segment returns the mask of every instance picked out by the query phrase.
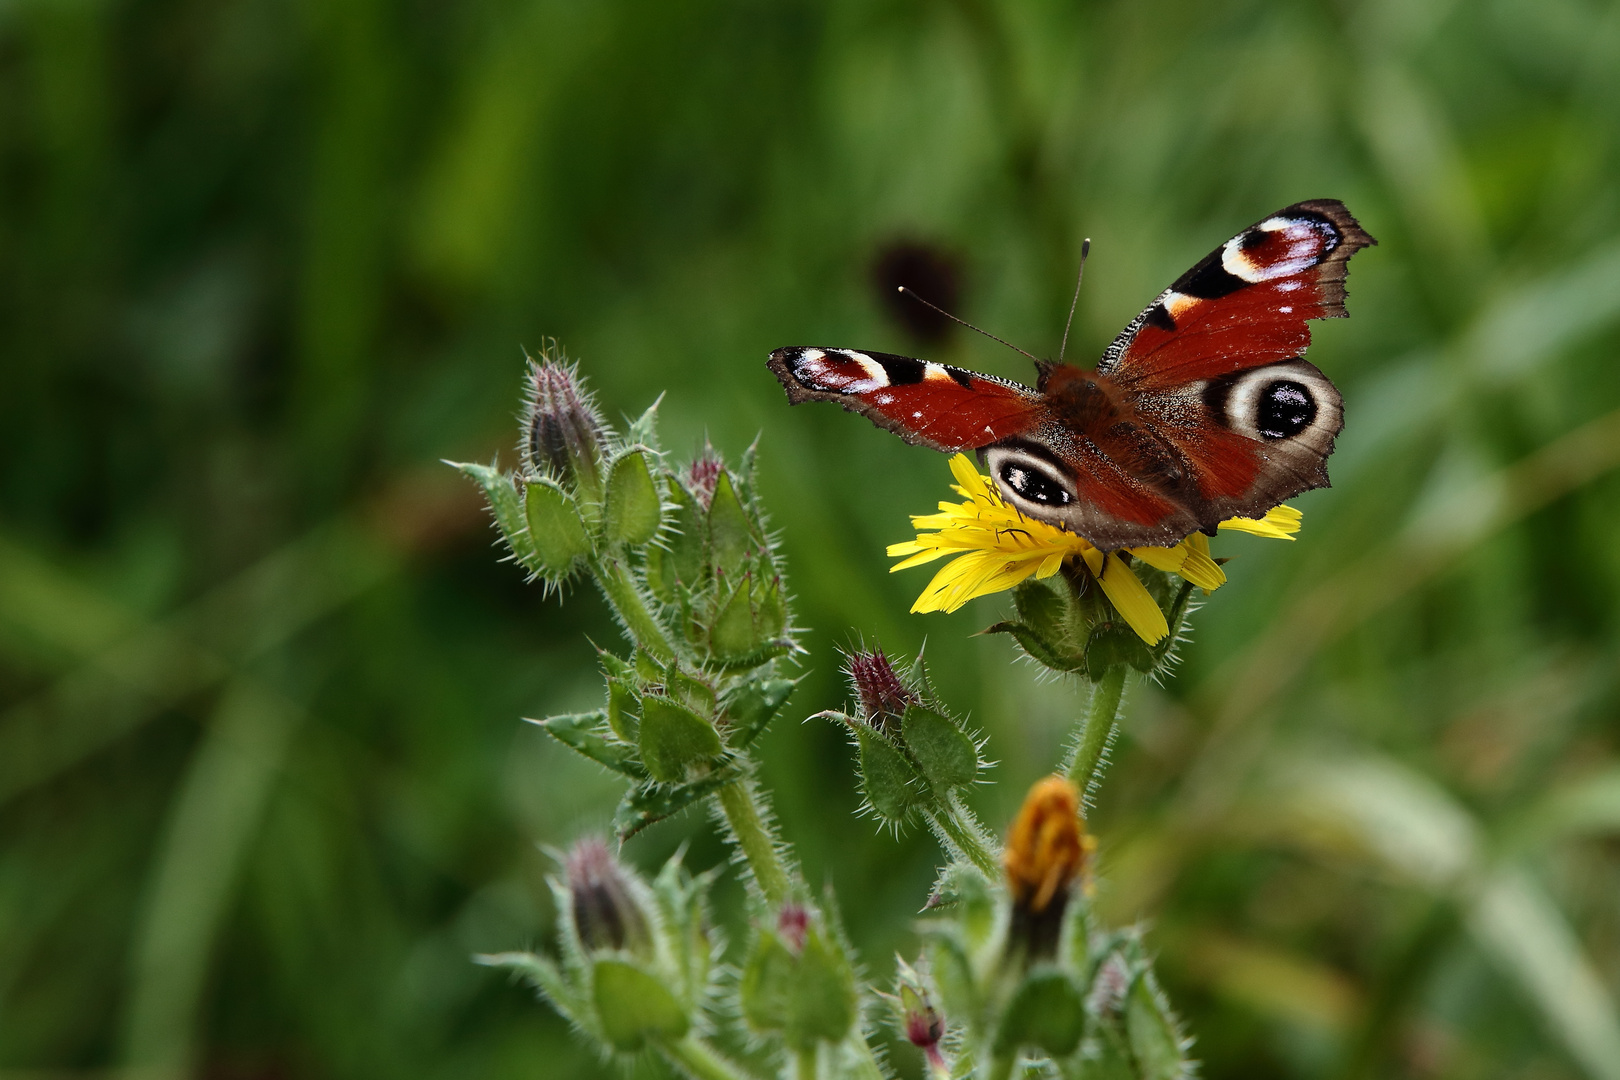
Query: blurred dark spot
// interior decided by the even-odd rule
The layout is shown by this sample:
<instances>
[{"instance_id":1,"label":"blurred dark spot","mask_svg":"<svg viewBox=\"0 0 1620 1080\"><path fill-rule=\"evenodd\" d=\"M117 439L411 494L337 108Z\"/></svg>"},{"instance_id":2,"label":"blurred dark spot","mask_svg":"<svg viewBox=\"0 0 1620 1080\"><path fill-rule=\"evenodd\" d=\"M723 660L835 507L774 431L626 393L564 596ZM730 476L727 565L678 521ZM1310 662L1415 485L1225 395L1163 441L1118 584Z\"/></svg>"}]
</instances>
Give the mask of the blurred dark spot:
<instances>
[{"instance_id":1,"label":"blurred dark spot","mask_svg":"<svg viewBox=\"0 0 1620 1080\"><path fill-rule=\"evenodd\" d=\"M956 312L962 300L962 262L955 254L936 244L912 240L896 240L881 247L873 262L872 281L884 310L919 345L939 346L947 340L955 326L948 318L898 291L901 285L946 311Z\"/></svg>"}]
</instances>

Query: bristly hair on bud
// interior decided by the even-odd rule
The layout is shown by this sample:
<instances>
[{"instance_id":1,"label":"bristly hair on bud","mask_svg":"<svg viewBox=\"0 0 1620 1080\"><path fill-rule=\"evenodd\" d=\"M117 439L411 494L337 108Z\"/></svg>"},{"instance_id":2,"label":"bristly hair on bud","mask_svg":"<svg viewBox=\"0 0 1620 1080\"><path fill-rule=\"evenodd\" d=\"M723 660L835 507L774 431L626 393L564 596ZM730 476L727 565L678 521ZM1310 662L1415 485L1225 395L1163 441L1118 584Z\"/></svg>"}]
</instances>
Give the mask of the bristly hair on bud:
<instances>
[{"instance_id":1,"label":"bristly hair on bud","mask_svg":"<svg viewBox=\"0 0 1620 1080\"><path fill-rule=\"evenodd\" d=\"M640 950L650 943L649 927L625 874L603 841L595 836L577 841L565 859L565 875L570 896L573 921L581 944L588 950L609 949Z\"/></svg>"},{"instance_id":2,"label":"bristly hair on bud","mask_svg":"<svg viewBox=\"0 0 1620 1080\"><path fill-rule=\"evenodd\" d=\"M881 647L870 648L860 647L845 653L844 672L848 678L863 720L875 727L886 728L898 723L908 706L920 703L917 694L909 688L895 671Z\"/></svg>"},{"instance_id":3,"label":"bristly hair on bud","mask_svg":"<svg viewBox=\"0 0 1620 1080\"><path fill-rule=\"evenodd\" d=\"M1009 832L1003 860L1013 906L1008 942L1024 947L1029 958L1050 957L1055 953L1064 914L1073 886L1085 871L1096 840L1085 833L1079 813L1080 795L1077 786L1060 776L1050 776L1035 782Z\"/></svg>"},{"instance_id":4,"label":"bristly hair on bud","mask_svg":"<svg viewBox=\"0 0 1620 1080\"><path fill-rule=\"evenodd\" d=\"M593 493L599 485L603 443L609 434L590 393L584 386L575 366L554 342L548 342L538 362L530 359L526 376L522 443L520 450L526 471L533 475L546 476L565 484L584 483Z\"/></svg>"}]
</instances>

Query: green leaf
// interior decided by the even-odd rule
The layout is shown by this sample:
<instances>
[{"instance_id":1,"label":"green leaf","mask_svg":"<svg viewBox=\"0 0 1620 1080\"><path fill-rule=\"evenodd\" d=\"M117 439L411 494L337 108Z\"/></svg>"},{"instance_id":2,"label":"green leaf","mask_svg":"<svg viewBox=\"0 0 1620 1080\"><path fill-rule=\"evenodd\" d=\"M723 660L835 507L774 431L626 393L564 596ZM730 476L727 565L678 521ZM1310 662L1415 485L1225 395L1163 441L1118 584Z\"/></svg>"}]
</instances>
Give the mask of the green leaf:
<instances>
[{"instance_id":1,"label":"green leaf","mask_svg":"<svg viewBox=\"0 0 1620 1080\"><path fill-rule=\"evenodd\" d=\"M1015 607L1022 622L1031 632L1050 642L1057 642L1066 638L1068 629L1067 619L1068 605L1063 597L1047 584L1032 578L1020 583L1014 590Z\"/></svg>"},{"instance_id":2,"label":"green leaf","mask_svg":"<svg viewBox=\"0 0 1620 1080\"><path fill-rule=\"evenodd\" d=\"M712 723L677 701L658 695L643 696L639 740L642 762L653 779L665 782L685 782L690 768L709 762L724 751L720 738Z\"/></svg>"},{"instance_id":3,"label":"green leaf","mask_svg":"<svg viewBox=\"0 0 1620 1080\"><path fill-rule=\"evenodd\" d=\"M625 438L626 444L641 444L657 452L661 447L657 435L657 427L658 409L664 397L661 395L634 421L627 428Z\"/></svg>"},{"instance_id":4,"label":"green leaf","mask_svg":"<svg viewBox=\"0 0 1620 1080\"><path fill-rule=\"evenodd\" d=\"M637 758L634 746L607 740L599 731L608 717L602 710L586 713L561 715L538 721L530 719L559 741L594 761L627 776L642 780L647 778L648 773Z\"/></svg>"},{"instance_id":5,"label":"green leaf","mask_svg":"<svg viewBox=\"0 0 1620 1080\"><path fill-rule=\"evenodd\" d=\"M1142 672L1152 671L1155 661L1154 651L1125 622L1102 622L1092 630L1086 646L1085 659L1086 675L1094 681L1099 680L1108 669L1123 665Z\"/></svg>"},{"instance_id":6,"label":"green leaf","mask_svg":"<svg viewBox=\"0 0 1620 1080\"><path fill-rule=\"evenodd\" d=\"M568 571L576 560L590 554L591 544L584 523L572 497L552 479L543 477L526 480L525 484L524 505L528 536L540 565L550 574L559 575Z\"/></svg>"},{"instance_id":7,"label":"green leaf","mask_svg":"<svg viewBox=\"0 0 1620 1080\"><path fill-rule=\"evenodd\" d=\"M741 774L737 768L728 766L692 783L671 786L648 782L629 790L616 809L613 823L616 834L622 842L643 829L684 809L696 801L715 792L725 785L738 779Z\"/></svg>"},{"instance_id":8,"label":"green leaf","mask_svg":"<svg viewBox=\"0 0 1620 1080\"><path fill-rule=\"evenodd\" d=\"M523 978L567 1018L578 1023L583 1022L586 1005L582 989L572 984L549 958L530 952L506 952L497 954L482 954L475 956L475 962L483 966L506 969Z\"/></svg>"},{"instance_id":9,"label":"green leaf","mask_svg":"<svg viewBox=\"0 0 1620 1080\"><path fill-rule=\"evenodd\" d=\"M735 582L735 587L720 608L709 631L710 650L718 658L724 659L747 655L757 649L761 643L761 636L757 627L751 598L752 586L751 578L746 575Z\"/></svg>"},{"instance_id":10,"label":"green leaf","mask_svg":"<svg viewBox=\"0 0 1620 1080\"><path fill-rule=\"evenodd\" d=\"M1074 672L1083 670L1085 666L1085 657L1064 652L1060 644L1047 639L1025 624L1014 621L1002 621L987 628L981 633L988 634L1004 633L1013 636L1025 653L1041 665L1050 669L1065 672Z\"/></svg>"},{"instance_id":11,"label":"green leaf","mask_svg":"<svg viewBox=\"0 0 1620 1080\"><path fill-rule=\"evenodd\" d=\"M665 685L668 695L684 704L701 715L708 716L714 714L717 698L714 688L706 682L688 674L671 664L671 669L665 677Z\"/></svg>"},{"instance_id":12,"label":"green leaf","mask_svg":"<svg viewBox=\"0 0 1620 1080\"><path fill-rule=\"evenodd\" d=\"M851 721L858 738L862 785L868 800L879 815L890 822L901 822L922 794L919 774L906 757L888 738L861 722Z\"/></svg>"},{"instance_id":13,"label":"green leaf","mask_svg":"<svg viewBox=\"0 0 1620 1080\"><path fill-rule=\"evenodd\" d=\"M603 519L604 536L611 542L635 546L647 543L656 535L661 521L661 497L648 464L646 455L642 450L632 449L619 456L610 467Z\"/></svg>"},{"instance_id":14,"label":"green leaf","mask_svg":"<svg viewBox=\"0 0 1620 1080\"><path fill-rule=\"evenodd\" d=\"M1050 967L1035 970L1026 976L1007 1004L996 1030L994 1049L997 1056L1009 1056L1025 1048L1033 1048L1056 1058L1066 1057L1076 1049L1085 1029L1085 1011L1080 991L1065 973Z\"/></svg>"},{"instance_id":15,"label":"green leaf","mask_svg":"<svg viewBox=\"0 0 1620 1080\"><path fill-rule=\"evenodd\" d=\"M685 1035L691 1025L686 1010L664 984L664 980L629 963L616 959L599 959L593 968L593 995L599 1027L607 1041L619 1050L634 1051L643 1047L648 1040L677 1039Z\"/></svg>"},{"instance_id":16,"label":"green leaf","mask_svg":"<svg viewBox=\"0 0 1620 1080\"><path fill-rule=\"evenodd\" d=\"M528 536L522 499L511 474L504 473L494 467L468 463L447 462L455 468L476 481L484 492L499 531L519 563L531 571L539 569L538 559Z\"/></svg>"},{"instance_id":17,"label":"green leaf","mask_svg":"<svg viewBox=\"0 0 1620 1080\"><path fill-rule=\"evenodd\" d=\"M747 556L755 545L747 514L733 487L729 472L721 469L710 504L708 518L711 561L716 570L729 577L734 576L740 571Z\"/></svg>"},{"instance_id":18,"label":"green leaf","mask_svg":"<svg viewBox=\"0 0 1620 1080\"><path fill-rule=\"evenodd\" d=\"M773 638L782 634L786 627L787 611L780 580L774 579L765 587L759 601L757 618L759 634L764 638Z\"/></svg>"},{"instance_id":19,"label":"green leaf","mask_svg":"<svg viewBox=\"0 0 1620 1080\"><path fill-rule=\"evenodd\" d=\"M801 680L794 679L770 679L747 681L727 695L724 708L730 722L730 743L739 748L746 748L760 735L779 712Z\"/></svg>"},{"instance_id":20,"label":"green leaf","mask_svg":"<svg viewBox=\"0 0 1620 1080\"><path fill-rule=\"evenodd\" d=\"M611 730L624 742L634 744L639 741L639 718L640 698L626 681L615 677L608 677L608 693L607 721Z\"/></svg>"},{"instance_id":21,"label":"green leaf","mask_svg":"<svg viewBox=\"0 0 1620 1080\"><path fill-rule=\"evenodd\" d=\"M700 506L692 495L677 482L669 485L670 500L676 507L672 520L673 530L669 540L669 555L662 560L662 567L669 590L673 593L676 584L681 583L690 588L702 583L704 570L707 527Z\"/></svg>"},{"instance_id":22,"label":"green leaf","mask_svg":"<svg viewBox=\"0 0 1620 1080\"><path fill-rule=\"evenodd\" d=\"M1144 1080L1178 1080L1188 1073L1181 1051L1182 1041L1162 997L1150 981L1151 976L1144 972L1135 982L1128 996L1125 1012L1125 1027L1132 1054L1136 1061L1138 1075Z\"/></svg>"},{"instance_id":23,"label":"green leaf","mask_svg":"<svg viewBox=\"0 0 1620 1080\"><path fill-rule=\"evenodd\" d=\"M978 764L977 750L973 740L951 720L938 712L922 706L907 706L902 722L902 732L906 746L929 783L940 791L972 783L977 776Z\"/></svg>"}]
</instances>

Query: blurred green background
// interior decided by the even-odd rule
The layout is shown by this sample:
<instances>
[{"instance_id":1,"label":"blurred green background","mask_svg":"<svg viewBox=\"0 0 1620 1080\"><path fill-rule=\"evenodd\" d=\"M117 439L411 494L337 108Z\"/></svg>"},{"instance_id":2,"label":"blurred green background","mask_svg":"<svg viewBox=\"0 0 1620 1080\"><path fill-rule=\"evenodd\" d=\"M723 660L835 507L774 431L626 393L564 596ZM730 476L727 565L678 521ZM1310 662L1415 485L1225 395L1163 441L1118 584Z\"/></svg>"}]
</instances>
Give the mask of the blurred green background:
<instances>
[{"instance_id":1,"label":"blurred green background","mask_svg":"<svg viewBox=\"0 0 1620 1080\"><path fill-rule=\"evenodd\" d=\"M763 749L766 782L812 882L832 882L871 972L885 979L930 883L937 852L926 835L893 840L856 817L848 747L831 725L797 719L843 700L835 649L861 638L907 654L926 642L944 693L989 733L998 768L980 808L999 828L1029 781L1050 768L1081 701L1076 685L1039 680L1002 639L974 638L1005 598L944 617L907 615L927 571L888 576L882 549L947 492L945 463L828 406L788 410L763 358L781 344L851 345L917 353L1028 379L1027 361L891 305L896 276L1037 353L1055 352L1082 235L1095 241L1071 351L1087 362L1159 289L1238 228L1303 197L1340 197L1382 243L1354 261L1349 321L1318 323L1311 358L1344 389L1348 419L1328 490L1309 494L1297 544L1223 536L1232 583L1209 600L1173 682L1136 689L1099 808L1101 910L1117 924L1143 920L1210 1077L1620 1078L1620 622L1620 4L1595 0L1236 2L605 0L8 0L0 8L0 1079L102 1077L142 1063L191 1060L198 1078L608 1076L528 992L467 958L548 938L547 848L607 825L618 784L518 721L596 701L590 645L617 635L589 589L547 601L498 558L476 492L437 461L511 456L523 350L559 337L617 416L664 398L666 444L684 456L709 439L733 457L761 433L763 480L806 624L809 677ZM706 819L691 814L631 841L625 856L650 868L684 842L700 868L725 858Z\"/></svg>"}]
</instances>

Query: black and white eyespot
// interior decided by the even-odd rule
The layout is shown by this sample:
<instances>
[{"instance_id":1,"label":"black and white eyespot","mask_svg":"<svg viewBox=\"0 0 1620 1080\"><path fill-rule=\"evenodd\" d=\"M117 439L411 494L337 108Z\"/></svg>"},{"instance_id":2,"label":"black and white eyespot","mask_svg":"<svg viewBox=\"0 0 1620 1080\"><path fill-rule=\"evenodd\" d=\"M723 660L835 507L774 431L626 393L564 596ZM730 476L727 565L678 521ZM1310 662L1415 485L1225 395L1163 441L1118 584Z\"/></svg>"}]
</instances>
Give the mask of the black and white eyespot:
<instances>
[{"instance_id":1,"label":"black and white eyespot","mask_svg":"<svg viewBox=\"0 0 1620 1080\"><path fill-rule=\"evenodd\" d=\"M1297 216L1274 216L1231 239L1221 249L1221 266L1228 274L1245 283L1257 283L1293 276L1322 261L1339 243L1340 235L1336 227L1323 216L1313 214Z\"/></svg>"},{"instance_id":2,"label":"black and white eyespot","mask_svg":"<svg viewBox=\"0 0 1620 1080\"><path fill-rule=\"evenodd\" d=\"M1073 504L1078 498L1072 481L1054 462L1018 446L990 447L986 452L986 464L1000 492L1015 508L1036 518L1047 519L1056 511Z\"/></svg>"},{"instance_id":3,"label":"black and white eyespot","mask_svg":"<svg viewBox=\"0 0 1620 1080\"><path fill-rule=\"evenodd\" d=\"M1342 408L1340 395L1332 383L1313 366L1299 359L1237 373L1211 382L1203 391L1205 402L1229 428L1251 438L1266 442L1299 438L1312 443L1329 441L1341 426Z\"/></svg>"}]
</instances>

